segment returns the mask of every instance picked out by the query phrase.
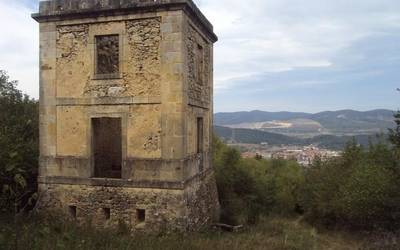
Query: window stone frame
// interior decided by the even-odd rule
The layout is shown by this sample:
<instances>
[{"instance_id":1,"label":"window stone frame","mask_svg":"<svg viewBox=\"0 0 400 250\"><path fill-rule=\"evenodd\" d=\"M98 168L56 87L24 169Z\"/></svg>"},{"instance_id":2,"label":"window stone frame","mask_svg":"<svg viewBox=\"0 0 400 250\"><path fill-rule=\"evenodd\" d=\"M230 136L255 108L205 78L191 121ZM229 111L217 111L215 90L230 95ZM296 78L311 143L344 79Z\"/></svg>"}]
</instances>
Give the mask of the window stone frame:
<instances>
[{"instance_id":1,"label":"window stone frame","mask_svg":"<svg viewBox=\"0 0 400 250\"><path fill-rule=\"evenodd\" d=\"M94 78L97 79L116 79L121 78L121 59L122 61L121 54L122 50L121 45L122 47L121 35L119 34L108 34L106 35L95 35L94 38ZM101 37L113 37L111 36L116 36L118 40L118 72L114 73L110 73L100 74L98 72L98 38Z\"/></svg>"},{"instance_id":2,"label":"window stone frame","mask_svg":"<svg viewBox=\"0 0 400 250\"><path fill-rule=\"evenodd\" d=\"M91 68L91 80L115 80L122 79L123 73L125 70L124 59L126 39L126 34L125 21L118 21L111 23L113 25L112 30L108 29L102 30L97 28L93 28L93 26L89 26L89 39L91 59L93 63ZM96 41L96 37L101 36L111 36L114 35L119 35L119 72L115 74L97 74L97 54ZM94 24L101 24L102 22Z\"/></svg>"}]
</instances>

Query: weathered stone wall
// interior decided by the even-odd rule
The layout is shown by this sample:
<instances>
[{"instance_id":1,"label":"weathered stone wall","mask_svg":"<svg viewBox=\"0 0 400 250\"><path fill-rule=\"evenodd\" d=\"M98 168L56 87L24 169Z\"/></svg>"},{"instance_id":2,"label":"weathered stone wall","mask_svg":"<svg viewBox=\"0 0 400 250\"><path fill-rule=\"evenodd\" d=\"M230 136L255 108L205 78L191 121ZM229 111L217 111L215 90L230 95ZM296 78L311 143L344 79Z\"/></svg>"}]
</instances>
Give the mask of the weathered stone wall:
<instances>
[{"instance_id":1,"label":"weathered stone wall","mask_svg":"<svg viewBox=\"0 0 400 250\"><path fill-rule=\"evenodd\" d=\"M102 105L88 106L61 106L57 107L57 156L59 159L69 157L90 159L92 143L91 134L91 118L100 117L122 117L122 130L123 138L127 138L123 141L124 157L124 161L132 162L136 160L140 161L161 159L161 106L158 104L150 104L148 105L133 105L129 106L121 105L106 106ZM57 176L79 176L77 172L72 172L58 161L58 167L52 165L43 167L50 167L54 169L47 173L53 173Z\"/></svg>"},{"instance_id":2,"label":"weathered stone wall","mask_svg":"<svg viewBox=\"0 0 400 250\"><path fill-rule=\"evenodd\" d=\"M211 128L210 111L206 109L189 105L187 108L187 134L186 138L187 152L189 160L185 173L186 177L190 178L198 174L202 171L212 168L211 138L212 132ZM199 155L197 152L197 121L198 117L203 118L203 152Z\"/></svg>"},{"instance_id":3,"label":"weathered stone wall","mask_svg":"<svg viewBox=\"0 0 400 250\"><path fill-rule=\"evenodd\" d=\"M61 210L67 213L70 206L77 207L76 216L79 221L90 217L97 225L114 226L120 219L135 229L145 228L148 232L161 229L178 230L193 230L209 223L218 211L218 203L211 161L212 91L212 44L216 39L209 24L190 0L182 0L171 2L167 0L149 1L124 0L118 1L58 1L41 2L41 13L34 17L40 21L40 148L41 152L39 182L40 208ZM121 122L122 164L121 179L94 178L92 118L119 118ZM111 76L107 70L97 71L96 57L107 58L96 50L96 36L119 36L119 43L113 38L113 51L119 50L119 68ZM196 125L198 116L204 119L204 143L201 166L196 149ZM146 223L138 223L135 209L146 209ZM116 68L116 57L112 58L112 69ZM140 6L144 7L139 10L131 7ZM101 5L92 6L95 2Z\"/></svg>"},{"instance_id":4,"label":"weathered stone wall","mask_svg":"<svg viewBox=\"0 0 400 250\"><path fill-rule=\"evenodd\" d=\"M127 70L123 77L125 85L127 88L126 94L130 96L138 96L142 95L159 96L160 92L161 76L160 77L161 63L160 47L161 37L161 32L160 28L161 24L161 17L156 18L126 21L128 42L129 46L127 51L129 60L127 60Z\"/></svg>"},{"instance_id":5,"label":"weathered stone wall","mask_svg":"<svg viewBox=\"0 0 400 250\"><path fill-rule=\"evenodd\" d=\"M186 81L187 105L186 112L187 116L186 123L186 144L188 157L193 157L196 159L190 162L187 169L187 176L192 177L212 167L211 141L212 139L212 95L212 41L209 40L189 18L187 17L184 28L186 69ZM203 153L198 154L197 149L197 119L202 117L203 123Z\"/></svg>"},{"instance_id":6,"label":"weathered stone wall","mask_svg":"<svg viewBox=\"0 0 400 250\"><path fill-rule=\"evenodd\" d=\"M155 232L163 230L174 231L187 231L198 230L209 225L214 221L218 220L219 208L217 191L214 174L208 171L188 181L184 189L180 189L136 188L124 186L119 187L110 185L98 186L75 183L65 184L39 184L40 197L38 211L47 210L60 211L71 219L75 219L79 222L84 222L89 221L100 227L116 227L122 221L132 229L132 231L141 230L151 232ZM137 209L145 210L145 222L138 221L137 213ZM70 209L72 206L76 208L76 217L70 214ZM104 209L110 210L110 215L108 219L104 212Z\"/></svg>"},{"instance_id":7,"label":"weathered stone wall","mask_svg":"<svg viewBox=\"0 0 400 250\"><path fill-rule=\"evenodd\" d=\"M187 187L185 191L185 195L187 198L187 203L188 211L187 215L188 221L187 221L189 229L194 230L200 229L209 225L219 220L219 216L220 208L218 199L218 195L215 177L213 171L206 171L197 177L193 179L192 183Z\"/></svg>"},{"instance_id":8,"label":"weathered stone wall","mask_svg":"<svg viewBox=\"0 0 400 250\"><path fill-rule=\"evenodd\" d=\"M203 118L204 126L203 130L204 138L203 137L204 146L203 148L205 152L211 151L210 145L211 141L210 134L211 124L210 117L210 113L208 109L191 106L190 105L187 109L188 134L187 140L188 144L188 154L191 155L196 154L197 142L197 118Z\"/></svg>"},{"instance_id":9,"label":"weathered stone wall","mask_svg":"<svg viewBox=\"0 0 400 250\"><path fill-rule=\"evenodd\" d=\"M127 157L134 158L140 158L161 159L161 106L155 104L153 105L138 105L130 106L128 124L128 150Z\"/></svg>"},{"instance_id":10,"label":"weathered stone wall","mask_svg":"<svg viewBox=\"0 0 400 250\"><path fill-rule=\"evenodd\" d=\"M161 56L160 52L161 32L160 28L161 22L161 17L152 18L95 24L73 25L58 26L57 31L57 97L67 97L71 98L84 97L110 97L131 96L135 97L146 96L160 96L160 84ZM121 72L120 77L111 79L97 79L94 71L95 58L94 54L95 48L95 37L99 35L107 35L110 34L119 34L121 42L120 52L120 68Z\"/></svg>"},{"instance_id":11,"label":"weathered stone wall","mask_svg":"<svg viewBox=\"0 0 400 250\"><path fill-rule=\"evenodd\" d=\"M91 159L91 133L90 118L97 115L126 116L126 149L124 159L130 162L148 159L154 160L165 159L177 160L186 157L183 143L185 134L183 123L185 119L184 108L183 78L184 74L182 26L184 14L181 10L155 13L136 14L120 17L98 18L79 20L67 20L57 22L51 34L43 31L40 36L55 41L55 57L46 59L42 56L42 68L51 69L54 73L53 78L42 79L42 88L53 85L55 92L43 91L42 95L54 99L48 107L56 110L56 115L50 119L49 113L43 113L42 122L53 120L56 131L47 134L48 139L56 140L53 144L40 144L44 147L53 146L56 150L55 154L47 155L55 158L66 157L73 157ZM108 79L97 79L95 72L95 36L117 34L120 38L120 77ZM56 60L54 68L45 62ZM43 134L51 131L43 125L42 130ZM49 172L56 173L56 168ZM61 168L60 175L64 174Z\"/></svg>"},{"instance_id":12,"label":"weathered stone wall","mask_svg":"<svg viewBox=\"0 0 400 250\"><path fill-rule=\"evenodd\" d=\"M93 224L99 227L116 227L120 221L124 222L133 230L144 230L152 232L156 232L160 230L186 230L186 223L185 218L186 208L183 190L152 189L142 188L113 187L59 184L39 184L40 198L39 211L43 209L64 212L69 218L74 219L69 212L70 206L76 206L76 218L78 222L92 221ZM136 209L144 209L146 218L144 222L138 222ZM110 219L106 218L103 209L109 209L110 213Z\"/></svg>"},{"instance_id":13,"label":"weathered stone wall","mask_svg":"<svg viewBox=\"0 0 400 250\"><path fill-rule=\"evenodd\" d=\"M86 116L85 108L78 106L75 107L67 106L57 108L57 156L65 156L86 157L89 145L88 146L87 138L88 122Z\"/></svg>"},{"instance_id":14,"label":"weathered stone wall","mask_svg":"<svg viewBox=\"0 0 400 250\"><path fill-rule=\"evenodd\" d=\"M89 35L88 37L89 25L73 25L71 26L62 26L57 28L57 45L56 49L57 53L56 63L57 87L57 97L78 97L82 96L85 83L90 80L90 71L92 62L88 54Z\"/></svg>"},{"instance_id":15,"label":"weathered stone wall","mask_svg":"<svg viewBox=\"0 0 400 250\"><path fill-rule=\"evenodd\" d=\"M211 92L210 79L210 69L211 57L210 59L211 48L209 43L192 25L188 24L186 30L187 28L186 34L187 38L186 44L188 68L188 83L189 91L188 89L189 101L190 104L202 107L209 107L210 105Z\"/></svg>"}]
</instances>

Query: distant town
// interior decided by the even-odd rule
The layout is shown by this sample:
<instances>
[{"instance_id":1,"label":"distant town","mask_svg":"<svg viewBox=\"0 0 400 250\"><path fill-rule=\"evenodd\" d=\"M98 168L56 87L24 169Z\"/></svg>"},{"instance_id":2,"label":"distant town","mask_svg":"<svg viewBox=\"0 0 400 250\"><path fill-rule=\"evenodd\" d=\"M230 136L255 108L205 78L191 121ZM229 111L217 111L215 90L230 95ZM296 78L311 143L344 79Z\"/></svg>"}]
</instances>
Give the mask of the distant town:
<instances>
[{"instance_id":1,"label":"distant town","mask_svg":"<svg viewBox=\"0 0 400 250\"><path fill-rule=\"evenodd\" d=\"M314 160L318 158L323 160L340 156L341 151L330 150L326 149L320 148L314 145L304 146L288 146L284 145L280 146L270 146L268 143L254 144L230 143L229 145L233 147L237 148L241 151L242 157L246 158L250 158L261 157L265 159L276 159L295 160L301 165L306 167L311 165Z\"/></svg>"}]
</instances>

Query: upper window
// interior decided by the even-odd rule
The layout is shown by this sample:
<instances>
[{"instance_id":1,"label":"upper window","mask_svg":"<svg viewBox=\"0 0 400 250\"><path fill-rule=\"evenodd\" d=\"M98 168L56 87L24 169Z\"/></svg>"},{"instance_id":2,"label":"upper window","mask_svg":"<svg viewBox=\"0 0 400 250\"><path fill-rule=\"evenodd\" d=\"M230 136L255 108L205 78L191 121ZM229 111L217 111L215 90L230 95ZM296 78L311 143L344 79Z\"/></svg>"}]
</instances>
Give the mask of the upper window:
<instances>
[{"instance_id":1,"label":"upper window","mask_svg":"<svg viewBox=\"0 0 400 250\"><path fill-rule=\"evenodd\" d=\"M96 64L95 73L97 78L115 78L119 77L120 70L119 67L120 63L119 62L119 56L120 50L119 35L106 35L102 36L96 36L95 40L96 44L96 61L95 66Z\"/></svg>"},{"instance_id":2,"label":"upper window","mask_svg":"<svg viewBox=\"0 0 400 250\"><path fill-rule=\"evenodd\" d=\"M203 48L199 43L196 47L196 55L195 53L196 59L195 57L196 65L196 78L197 82L201 85L203 84L204 64L204 52Z\"/></svg>"}]
</instances>

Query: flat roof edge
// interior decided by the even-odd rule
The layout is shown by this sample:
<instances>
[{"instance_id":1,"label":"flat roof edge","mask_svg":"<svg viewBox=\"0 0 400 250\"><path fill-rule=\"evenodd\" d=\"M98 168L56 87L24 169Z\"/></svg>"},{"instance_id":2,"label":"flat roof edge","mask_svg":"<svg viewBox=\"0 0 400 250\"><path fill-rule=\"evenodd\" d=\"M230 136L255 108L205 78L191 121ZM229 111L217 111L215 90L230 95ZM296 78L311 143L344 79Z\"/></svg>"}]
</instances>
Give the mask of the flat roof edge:
<instances>
[{"instance_id":1,"label":"flat roof edge","mask_svg":"<svg viewBox=\"0 0 400 250\"><path fill-rule=\"evenodd\" d=\"M208 20L201 12L192 0L158 0L149 2L133 3L129 0L130 4L121 5L121 2L128 1L126 0L113 0L114 4L103 7L95 6L95 7L83 9L78 6L72 6L71 4L77 2L73 0L53 0L51 1L45 1L40 3L40 12L31 15L33 19L40 23L85 18L89 18L105 16L111 16L153 12L162 11L169 11L182 10L186 12L190 18L200 25L206 33L210 39L214 42L218 41L218 38L214 32L212 24ZM57 7L57 3L62 3L63 5ZM62 8L65 4L66 8Z\"/></svg>"}]
</instances>

